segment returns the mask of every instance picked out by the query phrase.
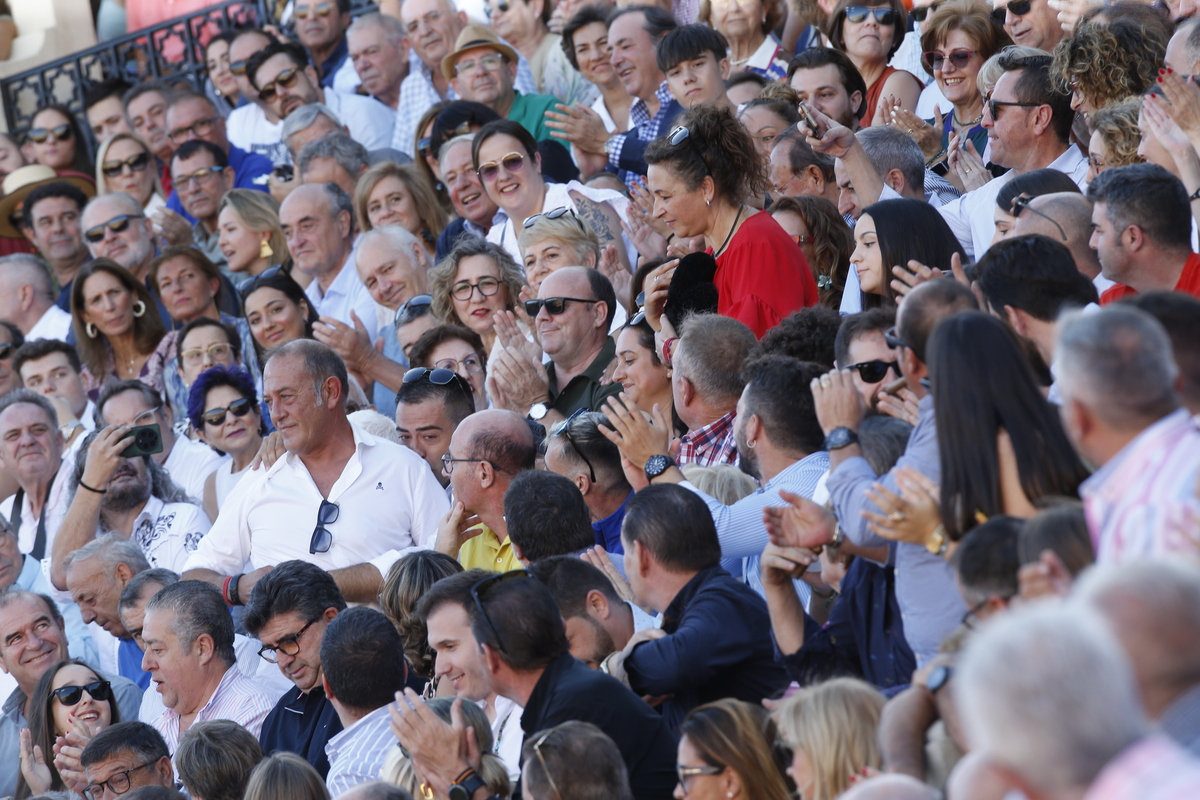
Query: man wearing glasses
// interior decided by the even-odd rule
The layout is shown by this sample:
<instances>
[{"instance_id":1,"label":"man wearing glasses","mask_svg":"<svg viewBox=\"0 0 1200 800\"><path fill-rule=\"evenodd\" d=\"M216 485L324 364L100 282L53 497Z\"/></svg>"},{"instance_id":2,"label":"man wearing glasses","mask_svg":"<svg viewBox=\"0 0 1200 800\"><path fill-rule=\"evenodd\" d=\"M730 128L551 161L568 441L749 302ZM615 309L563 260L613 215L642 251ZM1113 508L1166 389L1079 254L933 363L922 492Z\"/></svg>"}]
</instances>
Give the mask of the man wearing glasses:
<instances>
[{"instance_id":1,"label":"man wearing glasses","mask_svg":"<svg viewBox=\"0 0 1200 800\"><path fill-rule=\"evenodd\" d=\"M188 140L175 152L170 165L175 191L184 210L196 222L186 231L179 216L172 217L172 212L162 211L159 218L164 237L171 245L193 244L214 264L222 268L228 262L219 247L218 212L221 198L237 184L237 174L225 152L212 143L201 140Z\"/></svg>"},{"instance_id":2,"label":"man wearing glasses","mask_svg":"<svg viewBox=\"0 0 1200 800\"><path fill-rule=\"evenodd\" d=\"M162 736L150 725L137 721L125 721L106 728L89 741L80 758L87 780L87 785L83 791L85 800L109 800L143 786L160 786L170 789L175 789L175 778L169 750Z\"/></svg>"}]
</instances>

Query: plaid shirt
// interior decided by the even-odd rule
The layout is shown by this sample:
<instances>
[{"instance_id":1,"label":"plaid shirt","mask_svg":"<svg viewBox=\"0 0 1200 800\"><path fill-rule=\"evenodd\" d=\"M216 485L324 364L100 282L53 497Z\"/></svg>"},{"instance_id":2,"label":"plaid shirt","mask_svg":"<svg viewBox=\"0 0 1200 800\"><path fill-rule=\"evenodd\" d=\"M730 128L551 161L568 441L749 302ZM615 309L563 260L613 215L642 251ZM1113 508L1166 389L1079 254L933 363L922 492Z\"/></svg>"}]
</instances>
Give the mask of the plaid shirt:
<instances>
[{"instance_id":1,"label":"plaid shirt","mask_svg":"<svg viewBox=\"0 0 1200 800\"><path fill-rule=\"evenodd\" d=\"M738 459L734 431L736 411L732 411L707 425L685 434L681 439L677 461L680 465L692 463L706 467L721 464L732 464Z\"/></svg>"},{"instance_id":2,"label":"plaid shirt","mask_svg":"<svg viewBox=\"0 0 1200 800\"><path fill-rule=\"evenodd\" d=\"M665 79L655 93L659 106L657 113L651 116L644 100L640 98L635 98L630 109L630 118L631 128L628 132L616 134L607 141L605 147L610 166L619 170L622 178L628 186L633 186L639 176L633 171L622 168L620 162L625 142L630 135L645 142L650 142L665 133L662 128L668 116L675 117L679 109Z\"/></svg>"}]
</instances>

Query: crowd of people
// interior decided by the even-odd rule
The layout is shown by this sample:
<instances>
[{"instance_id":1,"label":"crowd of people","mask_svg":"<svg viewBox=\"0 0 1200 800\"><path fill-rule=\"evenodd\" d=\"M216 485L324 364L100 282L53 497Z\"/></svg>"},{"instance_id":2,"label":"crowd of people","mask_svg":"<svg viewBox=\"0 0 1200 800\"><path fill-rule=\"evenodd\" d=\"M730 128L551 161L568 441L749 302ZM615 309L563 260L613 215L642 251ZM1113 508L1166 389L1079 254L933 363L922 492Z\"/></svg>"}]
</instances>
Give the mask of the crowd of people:
<instances>
[{"instance_id":1,"label":"crowd of people","mask_svg":"<svg viewBox=\"0 0 1200 800\"><path fill-rule=\"evenodd\" d=\"M668 797L829 800L1180 800L1200 797L1200 91L1200 25L1189 2L916 0L675 0L654 5L498 0L459 9L452 0L405 0L353 18L347 0L290 0L276 28L206 32L203 86L91 76L82 113L46 104L27 130L0 140L0 798L260 800L664 800Z\"/></svg>"}]
</instances>

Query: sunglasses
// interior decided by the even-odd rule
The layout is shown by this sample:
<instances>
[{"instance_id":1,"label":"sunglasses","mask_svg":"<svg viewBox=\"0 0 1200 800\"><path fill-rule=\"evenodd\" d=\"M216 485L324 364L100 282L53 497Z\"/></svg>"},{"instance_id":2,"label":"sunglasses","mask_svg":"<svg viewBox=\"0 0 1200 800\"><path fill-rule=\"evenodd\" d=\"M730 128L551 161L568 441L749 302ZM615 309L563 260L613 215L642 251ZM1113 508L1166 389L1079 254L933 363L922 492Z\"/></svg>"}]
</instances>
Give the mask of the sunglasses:
<instances>
[{"instance_id":1,"label":"sunglasses","mask_svg":"<svg viewBox=\"0 0 1200 800\"><path fill-rule=\"evenodd\" d=\"M539 739L533 744L533 749L537 757L547 781L550 785L555 797L561 798L562 796L556 785L551 772L541 751L541 748L548 738L556 731L552 728L541 735Z\"/></svg>"},{"instance_id":2,"label":"sunglasses","mask_svg":"<svg viewBox=\"0 0 1200 800\"><path fill-rule=\"evenodd\" d=\"M426 314L432 302L432 297L428 294L421 294L413 297L398 309L395 316L394 325L398 327L405 324Z\"/></svg>"},{"instance_id":3,"label":"sunglasses","mask_svg":"<svg viewBox=\"0 0 1200 800\"><path fill-rule=\"evenodd\" d=\"M320 3L313 7L311 11L305 8L294 12L294 18L298 20L306 20L309 16L320 17L324 18L330 16L334 9L333 3Z\"/></svg>"},{"instance_id":4,"label":"sunglasses","mask_svg":"<svg viewBox=\"0 0 1200 800\"><path fill-rule=\"evenodd\" d=\"M148 152L144 151L139 154L124 160L110 161L104 162L102 166L103 175L111 179L123 175L127 166L131 172L142 172L146 170L149 164L150 156Z\"/></svg>"},{"instance_id":5,"label":"sunglasses","mask_svg":"<svg viewBox=\"0 0 1200 800\"><path fill-rule=\"evenodd\" d=\"M536 317L544 306L550 316L556 316L563 313L568 302L576 302L588 304L593 304L600 301L567 297L552 297L544 299L530 300L524 302L525 311L531 318Z\"/></svg>"},{"instance_id":6,"label":"sunglasses","mask_svg":"<svg viewBox=\"0 0 1200 800\"><path fill-rule=\"evenodd\" d=\"M185 189L196 186L212 177L216 174L224 171L227 168L214 165L214 166L199 169L191 173L186 173L175 176L173 182L177 189Z\"/></svg>"},{"instance_id":7,"label":"sunglasses","mask_svg":"<svg viewBox=\"0 0 1200 800\"><path fill-rule=\"evenodd\" d=\"M668 142L673 146L677 146L685 141L689 141L705 169L707 174L712 175L708 163L696 142L690 138L690 129L684 126L677 126L668 135Z\"/></svg>"},{"instance_id":8,"label":"sunglasses","mask_svg":"<svg viewBox=\"0 0 1200 800\"><path fill-rule=\"evenodd\" d=\"M873 384L883 380L889 369L895 369L899 373L898 361L871 360L850 365L846 369L857 370L861 379L866 383Z\"/></svg>"},{"instance_id":9,"label":"sunglasses","mask_svg":"<svg viewBox=\"0 0 1200 800\"><path fill-rule=\"evenodd\" d=\"M885 341L888 346L893 349L908 348L909 346L905 341L899 338L897 328L894 326L885 330L884 335Z\"/></svg>"},{"instance_id":10,"label":"sunglasses","mask_svg":"<svg viewBox=\"0 0 1200 800\"><path fill-rule=\"evenodd\" d=\"M234 75L241 76L246 74L249 58L230 62L230 70Z\"/></svg>"},{"instance_id":11,"label":"sunglasses","mask_svg":"<svg viewBox=\"0 0 1200 800\"><path fill-rule=\"evenodd\" d=\"M218 118L214 117L200 120L189 126L185 127L169 132L168 136L174 144L180 145L187 141L189 134L193 135L197 138L202 138L210 133Z\"/></svg>"},{"instance_id":12,"label":"sunglasses","mask_svg":"<svg viewBox=\"0 0 1200 800\"><path fill-rule=\"evenodd\" d=\"M639 310L626 322L626 327L631 327L639 325L644 321L646 316L645 305L645 291L639 292L634 301L635 307Z\"/></svg>"},{"instance_id":13,"label":"sunglasses","mask_svg":"<svg viewBox=\"0 0 1200 800\"><path fill-rule=\"evenodd\" d=\"M579 408L569 417L554 431L553 435L562 435L567 441L588 467L589 473L589 477L593 484L597 482L592 463L575 441L570 431L570 427L575 420L579 418L582 414L589 412L590 408Z\"/></svg>"},{"instance_id":14,"label":"sunglasses","mask_svg":"<svg viewBox=\"0 0 1200 800\"><path fill-rule=\"evenodd\" d=\"M910 16L914 21L923 23L930 13L937 9L943 3L935 3L927 6L915 7L909 12Z\"/></svg>"},{"instance_id":15,"label":"sunglasses","mask_svg":"<svg viewBox=\"0 0 1200 800\"><path fill-rule=\"evenodd\" d=\"M73 128L68 124L63 124L52 129L40 128L34 128L29 131L29 138L32 142L40 144L45 142L52 137L59 142L70 140L73 136Z\"/></svg>"},{"instance_id":16,"label":"sunglasses","mask_svg":"<svg viewBox=\"0 0 1200 800\"><path fill-rule=\"evenodd\" d=\"M992 99L992 92L989 92L985 97L985 105L994 123L998 118L999 110L1004 107L1010 106L1021 107L1038 107L1043 103L1031 102L1005 101L996 101Z\"/></svg>"},{"instance_id":17,"label":"sunglasses","mask_svg":"<svg viewBox=\"0 0 1200 800\"><path fill-rule=\"evenodd\" d=\"M253 410L253 402L247 398L240 398L224 408L215 408L204 413L202 419L205 424L215 427L225 424L227 411L235 417L240 418L246 416Z\"/></svg>"},{"instance_id":18,"label":"sunglasses","mask_svg":"<svg viewBox=\"0 0 1200 800\"><path fill-rule=\"evenodd\" d=\"M417 143L417 151L422 157L427 159L432 156L432 142L431 137L421 137Z\"/></svg>"},{"instance_id":19,"label":"sunglasses","mask_svg":"<svg viewBox=\"0 0 1200 800\"><path fill-rule=\"evenodd\" d=\"M273 101L276 97L278 93L278 86L288 90L293 87L299 79L301 72L300 67L295 67L284 70L278 74L274 81L270 82L260 89L259 94L260 100L268 103Z\"/></svg>"},{"instance_id":20,"label":"sunglasses","mask_svg":"<svg viewBox=\"0 0 1200 800\"><path fill-rule=\"evenodd\" d=\"M511 8L507 0L500 0L493 9L491 5L485 5L484 11L486 16L489 18L496 12L503 13L507 12Z\"/></svg>"},{"instance_id":21,"label":"sunglasses","mask_svg":"<svg viewBox=\"0 0 1200 800\"><path fill-rule=\"evenodd\" d=\"M122 233L128 229L131 221L135 219L142 219L144 215L136 214L124 214L113 218L107 222L89 229L83 234L86 241L93 244L101 242L106 237L106 229L115 233Z\"/></svg>"},{"instance_id":22,"label":"sunglasses","mask_svg":"<svg viewBox=\"0 0 1200 800\"><path fill-rule=\"evenodd\" d=\"M1019 17L1026 15L1030 12L1032 0L1014 0L1006 4L997 5L992 12L992 17L996 20L998 24L1003 25L1006 19L1006 11L1011 12L1014 16Z\"/></svg>"},{"instance_id":23,"label":"sunglasses","mask_svg":"<svg viewBox=\"0 0 1200 800\"><path fill-rule=\"evenodd\" d=\"M317 525L311 537L309 550L310 554L323 553L328 552L332 543L332 534L325 526L335 523L339 516L340 510L338 505L327 500L322 500L317 517Z\"/></svg>"},{"instance_id":24,"label":"sunglasses","mask_svg":"<svg viewBox=\"0 0 1200 800\"><path fill-rule=\"evenodd\" d=\"M881 25L892 25L896 18L896 14L894 10L889 7L877 7L849 6L845 9L845 19L854 23L861 23L870 15L874 16L877 23Z\"/></svg>"},{"instance_id":25,"label":"sunglasses","mask_svg":"<svg viewBox=\"0 0 1200 800\"><path fill-rule=\"evenodd\" d=\"M948 60L955 69L964 70L976 51L964 49L957 49L945 54L935 51L927 51L922 56L922 62L930 72L939 71L943 68L944 63Z\"/></svg>"},{"instance_id":26,"label":"sunglasses","mask_svg":"<svg viewBox=\"0 0 1200 800\"><path fill-rule=\"evenodd\" d=\"M532 227L536 223L538 219L543 218L550 220L554 220L559 219L569 214L578 221L576 213L571 207L563 206L547 212L535 214L526 218L523 223L523 228L527 229Z\"/></svg>"},{"instance_id":27,"label":"sunglasses","mask_svg":"<svg viewBox=\"0 0 1200 800\"><path fill-rule=\"evenodd\" d=\"M1022 194L1012 200L1011 209L1014 217L1019 217L1023 211L1027 210L1036 215L1050 222L1058 231L1063 241L1067 243L1068 239L1062 226L1055 220L1046 214L1030 206L1033 198L1026 194Z\"/></svg>"},{"instance_id":28,"label":"sunglasses","mask_svg":"<svg viewBox=\"0 0 1200 800\"><path fill-rule=\"evenodd\" d=\"M12 354L15 348L13 342L8 342L0 344L0 360L8 359Z\"/></svg>"},{"instance_id":29,"label":"sunglasses","mask_svg":"<svg viewBox=\"0 0 1200 800\"><path fill-rule=\"evenodd\" d=\"M515 578L536 578L530 573L522 569L507 572L487 577L475 584L471 589L471 595L475 606L479 613L482 620L495 638L499 652L506 653L507 651L503 643L502 638L488 615L483 603L483 596L485 592L498 583Z\"/></svg>"},{"instance_id":30,"label":"sunglasses","mask_svg":"<svg viewBox=\"0 0 1200 800\"><path fill-rule=\"evenodd\" d=\"M61 687L52 691L51 694L56 697L63 706L74 706L82 700L82 695L85 690L94 701L108 701L112 699L111 686L110 681L99 680L83 685L70 685Z\"/></svg>"},{"instance_id":31,"label":"sunglasses","mask_svg":"<svg viewBox=\"0 0 1200 800\"><path fill-rule=\"evenodd\" d=\"M476 171L482 181L491 181L496 178L501 166L509 173L516 173L522 171L525 165L525 155L513 152L502 157L499 162L493 161L481 164Z\"/></svg>"},{"instance_id":32,"label":"sunglasses","mask_svg":"<svg viewBox=\"0 0 1200 800\"><path fill-rule=\"evenodd\" d=\"M439 386L444 386L453 383L460 389L474 407L474 401L468 382L450 368L438 367L432 369L423 367L416 367L407 371L402 378L402 383L406 385L422 380L427 376L430 383ZM475 459L449 459L453 461L471 461ZM448 454L445 454L442 459L445 467ZM451 466L446 472L452 471Z\"/></svg>"}]
</instances>

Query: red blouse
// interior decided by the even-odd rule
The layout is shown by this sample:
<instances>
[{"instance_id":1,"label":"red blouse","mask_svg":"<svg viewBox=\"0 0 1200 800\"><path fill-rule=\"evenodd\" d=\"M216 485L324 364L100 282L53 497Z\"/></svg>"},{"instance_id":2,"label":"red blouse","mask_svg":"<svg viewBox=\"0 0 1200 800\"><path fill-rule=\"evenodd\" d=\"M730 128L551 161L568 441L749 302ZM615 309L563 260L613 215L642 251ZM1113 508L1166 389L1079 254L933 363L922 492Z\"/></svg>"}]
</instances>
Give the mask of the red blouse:
<instances>
[{"instance_id":1,"label":"red blouse","mask_svg":"<svg viewBox=\"0 0 1200 800\"><path fill-rule=\"evenodd\" d=\"M716 259L718 267L713 280L718 292L718 313L741 321L751 328L758 338L792 312L818 304L818 289L811 270L798 246L769 213L761 211L746 219L724 252Z\"/></svg>"}]
</instances>

